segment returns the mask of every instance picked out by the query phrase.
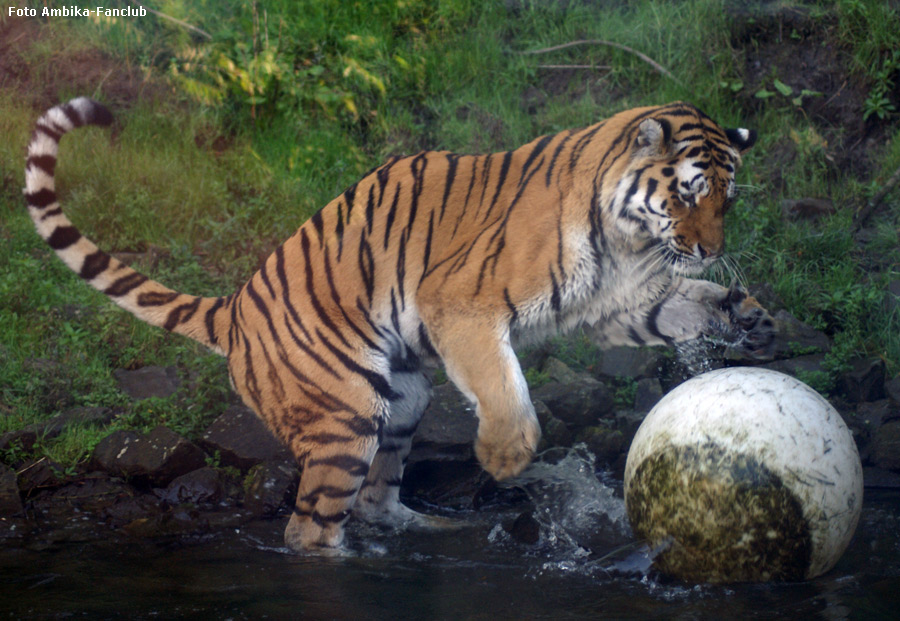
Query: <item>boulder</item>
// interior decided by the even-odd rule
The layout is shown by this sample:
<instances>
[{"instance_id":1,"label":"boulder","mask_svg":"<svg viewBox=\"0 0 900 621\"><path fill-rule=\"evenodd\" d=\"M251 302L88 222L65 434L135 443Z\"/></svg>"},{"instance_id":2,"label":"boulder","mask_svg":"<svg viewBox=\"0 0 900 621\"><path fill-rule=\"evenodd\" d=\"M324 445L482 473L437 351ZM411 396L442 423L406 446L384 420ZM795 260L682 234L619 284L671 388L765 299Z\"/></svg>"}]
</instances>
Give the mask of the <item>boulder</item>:
<instances>
[{"instance_id":1,"label":"boulder","mask_svg":"<svg viewBox=\"0 0 900 621\"><path fill-rule=\"evenodd\" d=\"M431 403L426 410L414 436L409 462L424 461L468 461L474 456L473 443L476 436L478 423L475 413L475 406L456 389L455 385L448 383L435 387Z\"/></svg>"},{"instance_id":2,"label":"boulder","mask_svg":"<svg viewBox=\"0 0 900 621\"><path fill-rule=\"evenodd\" d=\"M110 473L148 482L155 486L165 486L179 476L197 469L205 465L205 454L199 447L163 426L159 426L146 435L131 431L117 430L99 442L93 454L93 462L98 468Z\"/></svg>"},{"instance_id":3,"label":"boulder","mask_svg":"<svg viewBox=\"0 0 900 621\"><path fill-rule=\"evenodd\" d=\"M166 488L155 490L156 496L172 505L187 503L198 505L203 504L212 504L221 501L225 495L221 472L215 468L206 466L175 478Z\"/></svg>"},{"instance_id":4,"label":"boulder","mask_svg":"<svg viewBox=\"0 0 900 621\"><path fill-rule=\"evenodd\" d=\"M796 318L785 310L780 310L774 314L776 334L774 354L776 358L787 358L814 353L824 353L830 351L832 346L830 338L824 333L815 329Z\"/></svg>"},{"instance_id":5,"label":"boulder","mask_svg":"<svg viewBox=\"0 0 900 621\"><path fill-rule=\"evenodd\" d=\"M291 455L287 448L275 438L253 411L243 405L232 405L223 412L203 435L198 443L211 454L218 452L221 465L236 467L245 472L254 466L267 461L291 461Z\"/></svg>"},{"instance_id":6,"label":"boulder","mask_svg":"<svg viewBox=\"0 0 900 621\"><path fill-rule=\"evenodd\" d=\"M113 372L120 389L133 399L138 400L153 397L168 397L175 393L180 383L175 367L167 367L150 366L132 370L118 369Z\"/></svg>"},{"instance_id":7,"label":"boulder","mask_svg":"<svg viewBox=\"0 0 900 621\"><path fill-rule=\"evenodd\" d=\"M658 376L660 371L664 364L664 355L658 350L650 348L620 347L614 347L603 352L602 361L597 372L602 376L612 378L631 378L635 379Z\"/></svg>"},{"instance_id":8,"label":"boulder","mask_svg":"<svg viewBox=\"0 0 900 621\"><path fill-rule=\"evenodd\" d=\"M595 424L602 418L613 411L614 403L613 395L605 384L595 379L587 377L581 377L565 384L557 382L546 384L532 391L531 396L533 401L540 400L547 406L554 417L571 426L585 426Z\"/></svg>"},{"instance_id":9,"label":"boulder","mask_svg":"<svg viewBox=\"0 0 900 621\"><path fill-rule=\"evenodd\" d=\"M570 446L572 442L572 433L564 422L553 416L548 407L540 399L534 402L535 411L542 430L541 440L538 447L538 451L557 446Z\"/></svg>"},{"instance_id":10,"label":"boulder","mask_svg":"<svg viewBox=\"0 0 900 621\"><path fill-rule=\"evenodd\" d=\"M21 515L24 511L19 490L15 471L0 463L0 517L7 517Z\"/></svg>"},{"instance_id":11,"label":"boulder","mask_svg":"<svg viewBox=\"0 0 900 621\"><path fill-rule=\"evenodd\" d=\"M878 428L873 435L871 446L871 453L870 458L872 463L879 468L896 471L900 471L900 421L896 420L887 423Z\"/></svg>"},{"instance_id":12,"label":"boulder","mask_svg":"<svg viewBox=\"0 0 900 621\"><path fill-rule=\"evenodd\" d=\"M595 425L582 429L576 436L575 441L584 443L589 451L594 454L599 464L611 464L616 462L627 449L624 436L621 431L602 425Z\"/></svg>"},{"instance_id":13,"label":"boulder","mask_svg":"<svg viewBox=\"0 0 900 621\"><path fill-rule=\"evenodd\" d=\"M658 378L655 377L651 378L643 378L638 380L635 395L634 404L634 409L639 412L649 412L663 396L663 390L660 382Z\"/></svg>"},{"instance_id":14,"label":"boulder","mask_svg":"<svg viewBox=\"0 0 900 621\"><path fill-rule=\"evenodd\" d=\"M272 516L278 514L283 507L292 507L300 477L298 469L284 462L266 462L253 467L245 478L244 484L245 490L244 505L254 516Z\"/></svg>"},{"instance_id":15,"label":"boulder","mask_svg":"<svg viewBox=\"0 0 900 621\"><path fill-rule=\"evenodd\" d=\"M885 383L886 369L884 361L879 358L859 358L851 361L851 369L839 376L837 389L850 402L876 401L885 398Z\"/></svg>"}]
</instances>

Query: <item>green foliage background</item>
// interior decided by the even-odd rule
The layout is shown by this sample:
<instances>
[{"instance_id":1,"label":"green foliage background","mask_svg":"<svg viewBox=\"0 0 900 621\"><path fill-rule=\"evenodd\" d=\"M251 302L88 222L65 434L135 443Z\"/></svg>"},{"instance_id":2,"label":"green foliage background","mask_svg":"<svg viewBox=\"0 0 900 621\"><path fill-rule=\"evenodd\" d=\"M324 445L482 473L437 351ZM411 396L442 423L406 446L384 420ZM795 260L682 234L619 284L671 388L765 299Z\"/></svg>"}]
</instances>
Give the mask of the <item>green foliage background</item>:
<instances>
[{"instance_id":1,"label":"green foliage background","mask_svg":"<svg viewBox=\"0 0 900 621\"><path fill-rule=\"evenodd\" d=\"M629 2L432 0L165 0L147 4L206 33L158 17L43 20L40 40L11 50L30 71L29 81L0 80L0 240L0 432L22 428L76 405L113 407L122 413L113 426L145 428L164 423L192 436L227 405L223 362L193 344L139 324L82 284L38 240L21 204L22 157L44 80L53 82L65 57L98 49L111 67L124 67L145 77L134 98L122 97L102 78L86 94L56 80L57 100L85 94L109 101L119 118L113 133L89 129L65 138L57 185L71 219L107 250L139 252L137 267L169 285L195 294L222 294L238 286L273 248L322 205L387 156L430 148L477 152L514 148L542 134L590 124L622 109L680 99L690 100L725 125L756 127L761 138L740 172L743 192L728 221L731 269L717 275L727 281L737 272L748 283L769 283L790 313L833 336L835 348L827 361L833 374L858 355L882 356L895 374L900 363L900 320L885 302L886 283L897 278L900 199L890 196L865 247L854 235L853 215L900 163L895 81L900 79L898 14L890 3L862 0L794 4L829 26L832 40L850 55L853 75L868 91L858 122L882 125L885 138L870 157L877 164L867 177L835 169L820 127L803 112L804 98L815 97L774 75L749 106L742 73L745 50L733 41L734 4L718 0ZM132 404L117 390L112 369L176 364L187 379L174 398ZM70 465L83 459L107 430L83 428L38 443L36 452ZM779 211L782 197L827 196L838 206L837 213L814 224L784 222ZM609 40L639 50L672 72L672 80L629 51L601 45L584 45L537 56L520 53L581 39ZM797 147L789 162L771 162L772 146L787 135ZM594 66L576 71L544 66L568 64Z\"/></svg>"}]
</instances>

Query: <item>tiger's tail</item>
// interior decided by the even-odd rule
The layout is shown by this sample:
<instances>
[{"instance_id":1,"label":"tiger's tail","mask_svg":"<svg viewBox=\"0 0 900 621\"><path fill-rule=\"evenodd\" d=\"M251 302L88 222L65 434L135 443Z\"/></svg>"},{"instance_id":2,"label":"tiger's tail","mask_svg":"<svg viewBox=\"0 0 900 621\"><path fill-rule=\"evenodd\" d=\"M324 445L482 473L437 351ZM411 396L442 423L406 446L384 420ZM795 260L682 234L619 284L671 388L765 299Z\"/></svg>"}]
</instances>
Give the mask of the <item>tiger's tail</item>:
<instances>
[{"instance_id":1,"label":"tiger's tail","mask_svg":"<svg viewBox=\"0 0 900 621\"><path fill-rule=\"evenodd\" d=\"M112 122L112 113L102 105L83 96L49 109L37 122L27 149L24 192L28 210L38 232L68 267L78 274L92 286L107 295L117 304L145 322L189 337L223 354L221 335L227 324L227 313L219 313L226 304L226 298L207 298L188 295L171 290L134 270L102 250L80 233L63 212L56 194L54 176L60 138L68 132L84 125L109 126Z\"/></svg>"}]
</instances>

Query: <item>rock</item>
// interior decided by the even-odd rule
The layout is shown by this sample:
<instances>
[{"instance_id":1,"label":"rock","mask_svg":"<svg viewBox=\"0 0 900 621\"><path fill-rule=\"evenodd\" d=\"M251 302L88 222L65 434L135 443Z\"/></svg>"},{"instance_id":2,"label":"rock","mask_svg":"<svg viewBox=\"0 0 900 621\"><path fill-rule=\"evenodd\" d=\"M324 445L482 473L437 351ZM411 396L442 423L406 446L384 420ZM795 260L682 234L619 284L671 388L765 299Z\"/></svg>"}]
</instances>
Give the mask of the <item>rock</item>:
<instances>
[{"instance_id":1,"label":"rock","mask_svg":"<svg viewBox=\"0 0 900 621\"><path fill-rule=\"evenodd\" d=\"M784 307L784 302L775 291L774 287L768 282L756 283L748 285L748 292L765 308L772 314L776 314L776 310Z\"/></svg>"},{"instance_id":2,"label":"rock","mask_svg":"<svg viewBox=\"0 0 900 621\"><path fill-rule=\"evenodd\" d=\"M553 357L548 357L544 362L541 369L552 381L564 384L574 382L585 376L578 373L557 358Z\"/></svg>"},{"instance_id":3,"label":"rock","mask_svg":"<svg viewBox=\"0 0 900 621\"><path fill-rule=\"evenodd\" d=\"M553 416L571 426L584 426L594 424L612 411L614 404L612 393L606 385L596 379L584 377L565 384L554 382L542 386L531 392L532 401L539 400L546 404Z\"/></svg>"},{"instance_id":4,"label":"rock","mask_svg":"<svg viewBox=\"0 0 900 621\"><path fill-rule=\"evenodd\" d=\"M801 199L783 199L781 203L782 218L789 220L814 220L826 215L836 214L836 210L831 199L811 198L803 198Z\"/></svg>"},{"instance_id":5,"label":"rock","mask_svg":"<svg viewBox=\"0 0 900 621\"><path fill-rule=\"evenodd\" d=\"M266 462L253 467L248 474L244 482L245 491L244 506L253 514L257 516L272 516L278 514L283 506L292 507L300 477L298 469L287 464L283 463Z\"/></svg>"},{"instance_id":6,"label":"rock","mask_svg":"<svg viewBox=\"0 0 900 621\"><path fill-rule=\"evenodd\" d=\"M570 446L572 441L572 434L568 427L560 420L552 415L548 407L541 400L535 400L534 405L536 414L542 430L541 440L538 447L538 451L557 446Z\"/></svg>"},{"instance_id":7,"label":"rock","mask_svg":"<svg viewBox=\"0 0 900 621\"><path fill-rule=\"evenodd\" d=\"M652 408L663 396L663 390L660 382L658 378L655 377L651 378L645 378L638 380L635 394L634 409L639 412L649 412Z\"/></svg>"},{"instance_id":8,"label":"rock","mask_svg":"<svg viewBox=\"0 0 900 621\"><path fill-rule=\"evenodd\" d=\"M21 492L27 496L34 490L52 488L58 487L66 483L66 479L63 468L58 463L42 457L41 459L27 463L19 470L18 483Z\"/></svg>"},{"instance_id":9,"label":"rock","mask_svg":"<svg viewBox=\"0 0 900 621\"><path fill-rule=\"evenodd\" d=\"M827 335L811 327L797 319L785 310L779 310L774 316L776 330L775 351L775 358L787 358L814 353L825 353L831 350L831 340Z\"/></svg>"},{"instance_id":10,"label":"rock","mask_svg":"<svg viewBox=\"0 0 900 621\"><path fill-rule=\"evenodd\" d=\"M625 444L629 445L648 412L644 412L631 410L620 410L615 413L616 427L622 434Z\"/></svg>"},{"instance_id":11,"label":"rock","mask_svg":"<svg viewBox=\"0 0 900 621\"><path fill-rule=\"evenodd\" d=\"M426 410L414 436L409 462L429 460L440 461L465 461L471 459L474 453L473 443L477 433L477 419L475 415L475 407L449 382L435 388L432 401Z\"/></svg>"},{"instance_id":12,"label":"rock","mask_svg":"<svg viewBox=\"0 0 900 621\"><path fill-rule=\"evenodd\" d=\"M892 421L883 425L875 431L871 445L871 462L877 467L889 470L900 471L900 421Z\"/></svg>"},{"instance_id":13,"label":"rock","mask_svg":"<svg viewBox=\"0 0 900 621\"><path fill-rule=\"evenodd\" d=\"M211 467L203 467L176 478L164 489L158 489L154 491L157 497L173 505L188 503L197 505L217 503L223 499L225 494L221 473L218 469Z\"/></svg>"},{"instance_id":14,"label":"rock","mask_svg":"<svg viewBox=\"0 0 900 621\"><path fill-rule=\"evenodd\" d=\"M900 280L893 280L888 283L887 290L887 294L885 298L885 310L888 315L900 312Z\"/></svg>"},{"instance_id":15,"label":"rock","mask_svg":"<svg viewBox=\"0 0 900 621\"><path fill-rule=\"evenodd\" d=\"M520 543L531 545L538 543L540 539L540 524L534 517L531 511L526 511L519 515L516 519L510 522L504 522L502 525L505 531L509 533L514 540Z\"/></svg>"},{"instance_id":16,"label":"rock","mask_svg":"<svg viewBox=\"0 0 900 621\"><path fill-rule=\"evenodd\" d=\"M46 422L43 428L44 437L56 437L68 426L74 424L83 424L104 425L109 423L115 418L116 414L108 408L104 407L76 407L67 410Z\"/></svg>"},{"instance_id":17,"label":"rock","mask_svg":"<svg viewBox=\"0 0 900 621\"><path fill-rule=\"evenodd\" d=\"M663 364L663 355L657 350L649 348L619 347L614 347L603 352L602 361L597 372L602 376L613 378L617 377L637 379L647 377L656 377Z\"/></svg>"},{"instance_id":18,"label":"rock","mask_svg":"<svg viewBox=\"0 0 900 621\"><path fill-rule=\"evenodd\" d=\"M18 449L29 454L32 449L39 435L33 425L31 425L25 428L0 434L0 451L7 451L11 449Z\"/></svg>"},{"instance_id":19,"label":"rock","mask_svg":"<svg viewBox=\"0 0 900 621\"><path fill-rule=\"evenodd\" d=\"M590 452L596 456L598 463L607 464L616 462L626 448L623 432L601 425L595 425L581 430L576 436L575 441L584 443Z\"/></svg>"},{"instance_id":20,"label":"rock","mask_svg":"<svg viewBox=\"0 0 900 621\"><path fill-rule=\"evenodd\" d=\"M222 465L235 467L245 472L254 466L264 462L277 460L290 461L291 455L287 448L275 438L253 411L243 405L232 405L223 412L203 435L199 442L210 454L218 453Z\"/></svg>"},{"instance_id":21,"label":"rock","mask_svg":"<svg viewBox=\"0 0 900 621\"><path fill-rule=\"evenodd\" d=\"M180 505L168 512L150 517L144 517L138 518L123 527L124 531L133 537L146 538L203 534L210 531L209 524L205 517L197 511Z\"/></svg>"},{"instance_id":22,"label":"rock","mask_svg":"<svg viewBox=\"0 0 900 621\"><path fill-rule=\"evenodd\" d=\"M884 361L879 358L866 359L860 358L851 362L851 369L839 376L837 389L851 402L875 401L885 398L885 380L886 370Z\"/></svg>"},{"instance_id":23,"label":"rock","mask_svg":"<svg viewBox=\"0 0 900 621\"><path fill-rule=\"evenodd\" d=\"M175 367L167 367L150 366L132 370L119 369L113 372L120 389L133 399L137 400L152 397L168 397L175 393L180 383Z\"/></svg>"},{"instance_id":24,"label":"rock","mask_svg":"<svg viewBox=\"0 0 900 621\"><path fill-rule=\"evenodd\" d=\"M900 474L875 467L863 467L864 488L868 488L891 489L896 490L900 489Z\"/></svg>"},{"instance_id":25,"label":"rock","mask_svg":"<svg viewBox=\"0 0 900 621\"><path fill-rule=\"evenodd\" d=\"M15 516L23 514L24 510L19 490L15 471L0 463L0 517L6 517Z\"/></svg>"},{"instance_id":26,"label":"rock","mask_svg":"<svg viewBox=\"0 0 900 621\"><path fill-rule=\"evenodd\" d=\"M900 404L900 375L886 382L885 383L885 391L887 396L896 404Z\"/></svg>"},{"instance_id":27,"label":"rock","mask_svg":"<svg viewBox=\"0 0 900 621\"><path fill-rule=\"evenodd\" d=\"M110 473L140 480L144 480L156 486L165 486L177 477L197 469L205 465L205 454L199 447L161 425L145 435L130 431L116 431L99 442L93 454L93 460L97 467Z\"/></svg>"},{"instance_id":28,"label":"rock","mask_svg":"<svg viewBox=\"0 0 900 621\"><path fill-rule=\"evenodd\" d=\"M105 474L93 473L82 479L68 484L35 501L35 506L50 510L61 508L70 514L73 507L85 512L102 515L112 507L137 496L137 492L129 485L119 479L111 479Z\"/></svg>"},{"instance_id":29,"label":"rock","mask_svg":"<svg viewBox=\"0 0 900 621\"><path fill-rule=\"evenodd\" d=\"M820 374L824 377L829 375L824 366L825 354L817 353L781 360L776 360L772 362L760 365L760 367L784 373L798 378L805 382L804 374Z\"/></svg>"}]
</instances>

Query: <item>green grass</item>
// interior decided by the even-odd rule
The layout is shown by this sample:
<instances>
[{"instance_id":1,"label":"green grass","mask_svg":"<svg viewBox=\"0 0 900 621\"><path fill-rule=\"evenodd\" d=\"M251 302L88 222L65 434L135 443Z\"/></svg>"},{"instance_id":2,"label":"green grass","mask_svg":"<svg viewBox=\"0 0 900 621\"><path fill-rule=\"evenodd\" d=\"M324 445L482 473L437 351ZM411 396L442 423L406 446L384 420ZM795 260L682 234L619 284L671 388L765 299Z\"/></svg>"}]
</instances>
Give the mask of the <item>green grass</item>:
<instances>
[{"instance_id":1,"label":"green grass","mask_svg":"<svg viewBox=\"0 0 900 621\"><path fill-rule=\"evenodd\" d=\"M793 315L831 334L836 344L827 364L834 373L856 355L883 356L893 374L900 368L900 318L881 312L885 282L898 277L900 200L895 192L873 225L877 234L863 251L854 239L852 214L900 164L900 132L890 131L879 151L879 170L868 180L834 168L821 128L783 97L772 97L743 112L737 102L744 50L732 48L726 3L719 0L684 2L640 1L609 9L592 2L369 0L273 0L265 3L168 0L161 9L212 34L211 42L165 20L51 20L47 37L16 52L31 70L33 89L57 75L56 64L67 54L97 49L160 85L151 97L117 103L114 130L81 130L63 141L57 186L71 217L85 233L113 252L157 250L158 260L136 266L170 286L195 294L226 294L249 276L265 256L314 212L385 157L432 147L474 153L515 147L541 135L588 124L629 107L689 99L726 126L747 125L760 130L760 142L747 156L739 180L745 191L728 217L728 244L748 282L769 282ZM0 169L0 433L44 420L74 405L101 405L122 412L113 426L147 428L163 423L194 436L225 406L227 382L221 361L192 343L138 323L91 290L57 260L35 234L21 204L22 154L37 112L17 90L4 89L0 99ZM835 26L839 42L854 60L858 78L876 89L900 76L882 73L900 44L895 9L880 1L844 0L809 7ZM181 392L168 399L132 403L117 390L113 369L175 364L184 380ZM108 429L79 427L38 443L37 453L69 465L84 459ZM779 214L782 197L829 196L839 212L815 224L785 223ZM671 80L631 53L601 45L587 45L535 56L519 53L581 39L612 40L643 52L675 74ZM577 338L557 346L573 365L589 368L596 363L596 352ZM59 84L60 95L115 96L111 76L78 93ZM787 137L797 154L777 172L769 155ZM609 69L563 73L540 64L601 64ZM866 121L896 124L896 112ZM770 182L776 172L785 180L781 192Z\"/></svg>"}]
</instances>

